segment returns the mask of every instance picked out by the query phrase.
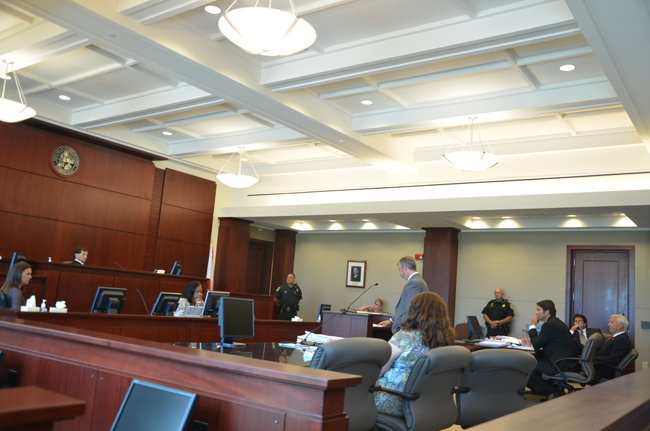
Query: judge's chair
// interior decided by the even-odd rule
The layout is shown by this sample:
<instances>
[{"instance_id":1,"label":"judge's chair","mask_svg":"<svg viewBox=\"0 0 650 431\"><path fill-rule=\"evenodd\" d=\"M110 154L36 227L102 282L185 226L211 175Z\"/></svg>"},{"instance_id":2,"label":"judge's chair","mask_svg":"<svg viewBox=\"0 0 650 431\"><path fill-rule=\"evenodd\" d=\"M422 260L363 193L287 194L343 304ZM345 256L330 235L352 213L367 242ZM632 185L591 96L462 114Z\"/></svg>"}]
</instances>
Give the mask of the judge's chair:
<instances>
[{"instance_id":1,"label":"judge's chair","mask_svg":"<svg viewBox=\"0 0 650 431\"><path fill-rule=\"evenodd\" d=\"M584 386L594 380L596 376L593 359L597 348L603 341L603 335L600 333L593 333L587 340L583 348L581 357L574 357L562 358L555 361L556 373L552 375L543 374L542 377L547 380L551 380L560 387L561 393L565 388L569 394L580 388L576 388L570 383L576 383ZM568 363L574 365L578 364L580 361L580 371L561 371L559 363Z\"/></svg>"},{"instance_id":2,"label":"judge's chair","mask_svg":"<svg viewBox=\"0 0 650 431\"><path fill-rule=\"evenodd\" d=\"M471 427L514 412L524 408L524 394L531 392L526 389L530 374L535 367L537 362L534 356L529 352L501 349L481 350L472 353L472 362L455 391L458 417L455 423L463 428Z\"/></svg>"},{"instance_id":3,"label":"judge's chair","mask_svg":"<svg viewBox=\"0 0 650 431\"><path fill-rule=\"evenodd\" d=\"M386 341L372 338L346 338L332 341L317 348L309 367L358 375L362 376L362 383L354 387L346 388L345 393L344 409L349 419L348 431L367 431L372 429L376 421L377 413L374 401L374 396L370 389L376 382L383 366L391 356L391 348Z\"/></svg>"},{"instance_id":4,"label":"judge's chair","mask_svg":"<svg viewBox=\"0 0 650 431\"><path fill-rule=\"evenodd\" d=\"M384 390L401 398L405 417L398 417L382 414L377 415L376 429L387 431L433 431L445 429L453 425L457 416L456 408L452 392L457 385L465 370L469 368L472 356L468 349L458 346L446 346L432 349L421 356L416 363L406 383L404 392L389 390ZM381 390L380 387L373 390Z\"/></svg>"}]
</instances>

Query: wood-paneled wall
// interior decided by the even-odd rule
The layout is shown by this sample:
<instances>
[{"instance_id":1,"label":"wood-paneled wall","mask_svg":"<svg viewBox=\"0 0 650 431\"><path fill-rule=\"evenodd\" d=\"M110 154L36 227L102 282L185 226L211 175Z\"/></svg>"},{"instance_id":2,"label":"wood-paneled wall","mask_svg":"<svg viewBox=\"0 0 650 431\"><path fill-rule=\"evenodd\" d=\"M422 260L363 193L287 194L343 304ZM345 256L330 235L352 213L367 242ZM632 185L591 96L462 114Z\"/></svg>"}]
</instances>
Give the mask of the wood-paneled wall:
<instances>
[{"instance_id":1,"label":"wood-paneled wall","mask_svg":"<svg viewBox=\"0 0 650 431\"><path fill-rule=\"evenodd\" d=\"M212 182L168 169L164 173L162 193L155 193L156 169L150 157L96 138L75 135L32 121L30 125L23 123L14 124L0 123L0 255L8 259L15 251L26 253L29 260L59 262L73 260L75 247L82 246L89 248L88 265L112 267L111 259L129 270L152 270L151 266L169 271L175 260L183 261L183 275L205 276L208 258L216 185ZM49 165L53 150L63 145L72 147L79 155L80 169L70 177L59 176ZM160 206L159 218L151 222L152 204ZM155 250L147 247L147 237L153 235ZM156 258L149 257L145 266L146 254Z\"/></svg>"}]
</instances>

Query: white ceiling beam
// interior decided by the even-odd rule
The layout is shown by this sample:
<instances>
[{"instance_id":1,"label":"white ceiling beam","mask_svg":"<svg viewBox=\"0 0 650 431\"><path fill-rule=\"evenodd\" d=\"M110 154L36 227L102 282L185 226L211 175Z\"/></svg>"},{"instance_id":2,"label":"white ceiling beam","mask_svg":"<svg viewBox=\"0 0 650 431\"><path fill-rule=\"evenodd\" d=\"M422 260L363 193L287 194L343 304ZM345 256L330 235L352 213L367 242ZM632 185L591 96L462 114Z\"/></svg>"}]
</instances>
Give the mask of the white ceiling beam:
<instances>
[{"instance_id":1,"label":"white ceiling beam","mask_svg":"<svg viewBox=\"0 0 650 431\"><path fill-rule=\"evenodd\" d=\"M464 11L467 16L471 19L473 19L477 17L477 13L475 8L470 4L468 0L458 0L457 2L461 7Z\"/></svg>"},{"instance_id":2,"label":"white ceiling beam","mask_svg":"<svg viewBox=\"0 0 650 431\"><path fill-rule=\"evenodd\" d=\"M577 136L577 132L570 126L564 118L562 114L558 113L553 114L562 124L572 136Z\"/></svg>"},{"instance_id":3,"label":"white ceiling beam","mask_svg":"<svg viewBox=\"0 0 650 431\"><path fill-rule=\"evenodd\" d=\"M128 63L128 59L126 59L120 56L108 51L105 49L96 45L90 45L86 47L86 48L115 62L122 65L126 65Z\"/></svg>"},{"instance_id":4,"label":"white ceiling beam","mask_svg":"<svg viewBox=\"0 0 650 431\"><path fill-rule=\"evenodd\" d=\"M647 43L650 39L650 14L648 1L600 2L593 2L581 0L567 0L567 4L581 28L586 39L645 145L650 152L650 85L648 85L648 70L650 70L650 52L647 48Z\"/></svg>"},{"instance_id":5,"label":"white ceiling beam","mask_svg":"<svg viewBox=\"0 0 650 431\"><path fill-rule=\"evenodd\" d=\"M162 115L166 115L190 109L214 105L222 102L223 100L212 96L202 90L190 87L182 87L137 98L134 98L104 106L80 111L74 113L72 124L77 127L90 128L103 127Z\"/></svg>"},{"instance_id":6,"label":"white ceiling beam","mask_svg":"<svg viewBox=\"0 0 650 431\"><path fill-rule=\"evenodd\" d=\"M10 15L19 20L23 21L24 23L31 24L34 22L34 18L31 16L15 8L10 7L6 4L0 3L0 11Z\"/></svg>"},{"instance_id":7,"label":"white ceiling beam","mask_svg":"<svg viewBox=\"0 0 650 431\"><path fill-rule=\"evenodd\" d=\"M206 5L213 2L215 0L167 0L160 2L156 2L145 7L129 13L125 11L121 12L123 15L127 15L135 19L140 24L145 25L149 25L163 20Z\"/></svg>"},{"instance_id":8,"label":"white ceiling beam","mask_svg":"<svg viewBox=\"0 0 650 431\"><path fill-rule=\"evenodd\" d=\"M289 142L293 140L306 138L306 136L300 133L284 127L278 127L273 129L260 131L252 133L240 134L232 136L210 138L174 145L170 145L169 154L182 157L189 157L201 154L214 154L217 149L224 148L245 146L247 151L254 149L259 149L253 145L271 143L281 141Z\"/></svg>"},{"instance_id":9,"label":"white ceiling beam","mask_svg":"<svg viewBox=\"0 0 650 431\"><path fill-rule=\"evenodd\" d=\"M560 86L532 91L525 91L498 97L484 95L481 99L471 100L452 104L448 103L406 110L355 116L352 121L352 126L355 131L362 133L380 133L399 130L407 130L419 126L426 125L431 128L455 126L466 122L466 118L471 115L477 115L482 123L506 119L515 116L526 116L548 114L549 110L558 109L568 110L572 108L598 107L608 104L618 103L616 94L607 81L590 83L582 85Z\"/></svg>"},{"instance_id":10,"label":"white ceiling beam","mask_svg":"<svg viewBox=\"0 0 650 431\"><path fill-rule=\"evenodd\" d=\"M286 91L379 73L477 54L496 51L521 45L547 41L581 33L565 3L554 1L473 20L467 20L450 26L438 27L344 49L333 49L329 52L318 56L308 56L283 63L275 62L263 68L261 81L263 85L276 91Z\"/></svg>"},{"instance_id":11,"label":"white ceiling beam","mask_svg":"<svg viewBox=\"0 0 650 431\"><path fill-rule=\"evenodd\" d=\"M513 69L531 89L536 90L539 88L540 84L533 74L531 73L523 66L520 67L517 63L517 57L512 49L507 49L502 51L507 61Z\"/></svg>"}]
</instances>

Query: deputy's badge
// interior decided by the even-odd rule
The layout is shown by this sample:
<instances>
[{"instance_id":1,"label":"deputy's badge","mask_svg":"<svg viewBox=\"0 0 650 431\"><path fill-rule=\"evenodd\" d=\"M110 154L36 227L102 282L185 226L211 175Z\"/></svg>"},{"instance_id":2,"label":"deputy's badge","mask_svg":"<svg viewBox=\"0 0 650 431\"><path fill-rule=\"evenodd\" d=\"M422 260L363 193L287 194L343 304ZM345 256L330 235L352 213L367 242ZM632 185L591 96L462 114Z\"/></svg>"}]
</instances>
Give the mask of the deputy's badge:
<instances>
[{"instance_id":1,"label":"deputy's badge","mask_svg":"<svg viewBox=\"0 0 650 431\"><path fill-rule=\"evenodd\" d=\"M502 307L505 308L505 304L503 304Z\"/></svg>"}]
</instances>

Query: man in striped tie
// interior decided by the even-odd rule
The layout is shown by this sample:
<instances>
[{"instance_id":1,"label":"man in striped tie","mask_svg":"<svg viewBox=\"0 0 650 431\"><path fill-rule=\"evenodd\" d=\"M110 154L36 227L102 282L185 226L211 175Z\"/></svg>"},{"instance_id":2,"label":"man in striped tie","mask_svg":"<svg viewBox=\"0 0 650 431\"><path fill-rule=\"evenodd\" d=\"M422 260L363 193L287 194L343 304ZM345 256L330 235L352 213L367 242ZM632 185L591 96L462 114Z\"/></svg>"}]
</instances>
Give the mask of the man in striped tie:
<instances>
[{"instance_id":1,"label":"man in striped tie","mask_svg":"<svg viewBox=\"0 0 650 431\"><path fill-rule=\"evenodd\" d=\"M604 363L616 366L621 360L632 348L630 340L627 334L629 323L627 319L624 315L612 315L608 323L608 326L611 336L597 348L594 358L594 363ZM598 379L605 378L614 379L615 369L604 365L595 365L596 374Z\"/></svg>"}]
</instances>

